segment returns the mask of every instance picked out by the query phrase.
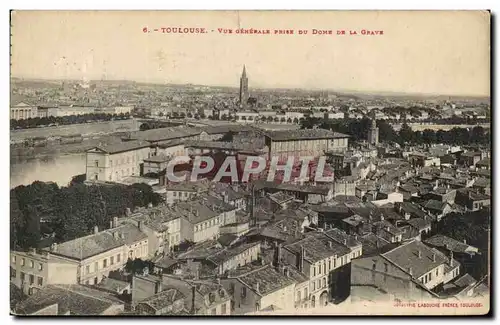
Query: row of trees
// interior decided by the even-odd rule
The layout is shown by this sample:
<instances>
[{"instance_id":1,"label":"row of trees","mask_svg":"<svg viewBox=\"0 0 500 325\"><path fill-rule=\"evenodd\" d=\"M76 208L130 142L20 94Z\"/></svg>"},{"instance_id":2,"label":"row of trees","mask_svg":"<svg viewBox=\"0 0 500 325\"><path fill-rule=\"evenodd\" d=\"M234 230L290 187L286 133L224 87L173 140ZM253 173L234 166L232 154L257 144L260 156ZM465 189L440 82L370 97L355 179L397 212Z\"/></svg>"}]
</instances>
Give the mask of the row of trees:
<instances>
[{"instance_id":1,"label":"row of trees","mask_svg":"<svg viewBox=\"0 0 500 325\"><path fill-rule=\"evenodd\" d=\"M11 190L10 196L11 240L11 247L15 249L24 249L41 246L41 240L46 237L54 236L56 241L66 241L90 234L96 225L101 229L107 229L113 217L125 215L127 208L132 209L150 204L157 205L162 201L161 196L153 192L151 187L146 184L135 184L130 186L118 185L108 185L102 186L98 185L88 186L79 182L75 182L66 187L59 187L54 183L46 183L37 181L27 186L19 186Z\"/></svg>"},{"instance_id":2,"label":"row of trees","mask_svg":"<svg viewBox=\"0 0 500 325\"><path fill-rule=\"evenodd\" d=\"M186 112L174 112L170 113L167 113L166 115L167 117L176 119L177 118L186 118L205 119L206 117L206 115L202 113L203 114L194 113L190 112L184 113ZM164 116L164 114L163 113L159 113L159 116Z\"/></svg>"},{"instance_id":3,"label":"row of trees","mask_svg":"<svg viewBox=\"0 0 500 325\"><path fill-rule=\"evenodd\" d=\"M117 114L95 113L87 114L65 116L61 116L55 117L56 116L31 118L20 120L11 120L10 123L11 129L26 129L40 127L44 127L60 125L66 125L87 123L94 122L104 121L119 120L125 120L132 117L128 114Z\"/></svg>"},{"instance_id":4,"label":"row of trees","mask_svg":"<svg viewBox=\"0 0 500 325\"><path fill-rule=\"evenodd\" d=\"M389 142L395 142L401 144L429 144L438 143L464 145L472 144L489 145L491 142L490 135L490 131L479 126L470 129L462 128L454 128L448 131L442 130L435 131L430 129L422 131L414 131L405 123L397 133L386 120L377 120L377 126L379 129L379 137L380 141ZM311 128L316 127L335 131L351 135L356 140L363 140L367 138L368 132L371 126L371 119L365 118L360 120L354 119L333 120L321 118L310 117L301 121L301 128Z\"/></svg>"}]
</instances>

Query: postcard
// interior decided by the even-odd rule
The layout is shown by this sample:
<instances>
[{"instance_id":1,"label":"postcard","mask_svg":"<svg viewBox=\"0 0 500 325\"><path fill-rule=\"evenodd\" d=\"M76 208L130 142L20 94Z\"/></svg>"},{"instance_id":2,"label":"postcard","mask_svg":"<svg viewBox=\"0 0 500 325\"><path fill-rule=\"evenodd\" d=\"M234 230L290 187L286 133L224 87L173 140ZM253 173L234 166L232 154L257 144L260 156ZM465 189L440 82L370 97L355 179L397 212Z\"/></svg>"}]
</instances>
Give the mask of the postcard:
<instances>
[{"instance_id":1,"label":"postcard","mask_svg":"<svg viewBox=\"0 0 500 325\"><path fill-rule=\"evenodd\" d=\"M349 315L487 315L490 311L491 231L491 184L490 11L11 11L10 171L10 309L13 316L118 316Z\"/></svg>"}]
</instances>

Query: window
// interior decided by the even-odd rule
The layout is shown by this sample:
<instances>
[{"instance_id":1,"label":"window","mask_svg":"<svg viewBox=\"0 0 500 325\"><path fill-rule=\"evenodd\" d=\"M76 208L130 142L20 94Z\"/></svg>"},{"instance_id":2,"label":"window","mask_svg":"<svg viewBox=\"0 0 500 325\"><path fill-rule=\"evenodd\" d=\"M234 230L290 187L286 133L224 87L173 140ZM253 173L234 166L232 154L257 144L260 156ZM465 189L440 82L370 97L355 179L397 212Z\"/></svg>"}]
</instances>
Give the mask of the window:
<instances>
[{"instance_id":1,"label":"window","mask_svg":"<svg viewBox=\"0 0 500 325\"><path fill-rule=\"evenodd\" d=\"M23 257L21 260L21 266L24 266L25 264L25 260Z\"/></svg>"},{"instance_id":2,"label":"window","mask_svg":"<svg viewBox=\"0 0 500 325\"><path fill-rule=\"evenodd\" d=\"M333 261L333 267L336 268L336 258L334 258Z\"/></svg>"},{"instance_id":3,"label":"window","mask_svg":"<svg viewBox=\"0 0 500 325\"><path fill-rule=\"evenodd\" d=\"M34 275L31 275L30 273L29 278L29 284L32 285L34 284L35 280L35 279Z\"/></svg>"},{"instance_id":4,"label":"window","mask_svg":"<svg viewBox=\"0 0 500 325\"><path fill-rule=\"evenodd\" d=\"M314 280L312 283L312 290L315 291L316 289L316 283Z\"/></svg>"},{"instance_id":5,"label":"window","mask_svg":"<svg viewBox=\"0 0 500 325\"><path fill-rule=\"evenodd\" d=\"M38 277L37 280L38 280L37 283L38 281L38 286L43 286L43 278L42 277Z\"/></svg>"},{"instance_id":6,"label":"window","mask_svg":"<svg viewBox=\"0 0 500 325\"><path fill-rule=\"evenodd\" d=\"M313 270L313 277L316 276L316 268L314 265Z\"/></svg>"},{"instance_id":7,"label":"window","mask_svg":"<svg viewBox=\"0 0 500 325\"><path fill-rule=\"evenodd\" d=\"M296 301L299 302L301 299L301 291L299 290L298 289L296 297Z\"/></svg>"},{"instance_id":8,"label":"window","mask_svg":"<svg viewBox=\"0 0 500 325\"><path fill-rule=\"evenodd\" d=\"M385 272L388 272L388 264L386 263L384 263L384 268Z\"/></svg>"},{"instance_id":9,"label":"window","mask_svg":"<svg viewBox=\"0 0 500 325\"><path fill-rule=\"evenodd\" d=\"M87 285L89 285L89 280L86 280L85 283Z\"/></svg>"},{"instance_id":10,"label":"window","mask_svg":"<svg viewBox=\"0 0 500 325\"><path fill-rule=\"evenodd\" d=\"M328 263L328 270L329 270L333 269L331 267L331 260L329 260Z\"/></svg>"},{"instance_id":11,"label":"window","mask_svg":"<svg viewBox=\"0 0 500 325\"><path fill-rule=\"evenodd\" d=\"M104 259L103 262L103 268L106 268L107 266L107 259Z\"/></svg>"},{"instance_id":12,"label":"window","mask_svg":"<svg viewBox=\"0 0 500 325\"><path fill-rule=\"evenodd\" d=\"M94 161L95 167L99 167L99 163L98 160L96 160Z\"/></svg>"},{"instance_id":13,"label":"window","mask_svg":"<svg viewBox=\"0 0 500 325\"><path fill-rule=\"evenodd\" d=\"M175 197L177 196L177 192L174 191L173 194L174 198Z\"/></svg>"},{"instance_id":14,"label":"window","mask_svg":"<svg viewBox=\"0 0 500 325\"><path fill-rule=\"evenodd\" d=\"M325 288L326 288L326 278L323 278L322 283L322 287Z\"/></svg>"},{"instance_id":15,"label":"window","mask_svg":"<svg viewBox=\"0 0 500 325\"><path fill-rule=\"evenodd\" d=\"M113 167L113 160L110 160L110 166Z\"/></svg>"},{"instance_id":16,"label":"window","mask_svg":"<svg viewBox=\"0 0 500 325\"><path fill-rule=\"evenodd\" d=\"M429 273L429 281L433 280L432 279L432 273L433 272Z\"/></svg>"},{"instance_id":17,"label":"window","mask_svg":"<svg viewBox=\"0 0 500 325\"><path fill-rule=\"evenodd\" d=\"M223 314L223 315L227 313L226 308L226 304L222 304L224 305L221 305L221 314Z\"/></svg>"},{"instance_id":18,"label":"window","mask_svg":"<svg viewBox=\"0 0 500 325\"><path fill-rule=\"evenodd\" d=\"M98 283L98 279L96 276L94 279L94 284L97 285Z\"/></svg>"},{"instance_id":19,"label":"window","mask_svg":"<svg viewBox=\"0 0 500 325\"><path fill-rule=\"evenodd\" d=\"M326 267L326 263L324 263L323 266L323 273L326 274L327 272Z\"/></svg>"},{"instance_id":20,"label":"window","mask_svg":"<svg viewBox=\"0 0 500 325\"><path fill-rule=\"evenodd\" d=\"M16 255L12 256L12 263L15 264L16 264L16 256L14 256Z\"/></svg>"},{"instance_id":21,"label":"window","mask_svg":"<svg viewBox=\"0 0 500 325\"><path fill-rule=\"evenodd\" d=\"M20 272L20 278L21 282L24 282L25 280L25 273L24 272Z\"/></svg>"},{"instance_id":22,"label":"window","mask_svg":"<svg viewBox=\"0 0 500 325\"><path fill-rule=\"evenodd\" d=\"M304 299L308 299L308 290L306 287L304 290Z\"/></svg>"},{"instance_id":23,"label":"window","mask_svg":"<svg viewBox=\"0 0 500 325\"><path fill-rule=\"evenodd\" d=\"M110 265L113 265L114 263L114 258L112 255L110 258Z\"/></svg>"},{"instance_id":24,"label":"window","mask_svg":"<svg viewBox=\"0 0 500 325\"><path fill-rule=\"evenodd\" d=\"M94 272L97 272L98 270L98 262L95 262L94 265Z\"/></svg>"},{"instance_id":25,"label":"window","mask_svg":"<svg viewBox=\"0 0 500 325\"><path fill-rule=\"evenodd\" d=\"M90 272L90 265L87 265L85 270L85 274L89 274Z\"/></svg>"},{"instance_id":26,"label":"window","mask_svg":"<svg viewBox=\"0 0 500 325\"><path fill-rule=\"evenodd\" d=\"M246 287L242 287L241 290L241 298L245 299L247 294L246 289Z\"/></svg>"},{"instance_id":27,"label":"window","mask_svg":"<svg viewBox=\"0 0 500 325\"><path fill-rule=\"evenodd\" d=\"M12 278L16 278L17 274L16 270L11 267L10 270L10 277Z\"/></svg>"},{"instance_id":28,"label":"window","mask_svg":"<svg viewBox=\"0 0 500 325\"><path fill-rule=\"evenodd\" d=\"M117 257L117 263L119 263L120 262L121 254L118 254Z\"/></svg>"},{"instance_id":29,"label":"window","mask_svg":"<svg viewBox=\"0 0 500 325\"><path fill-rule=\"evenodd\" d=\"M440 268L436 269L436 276L440 275L439 274L439 269Z\"/></svg>"}]
</instances>

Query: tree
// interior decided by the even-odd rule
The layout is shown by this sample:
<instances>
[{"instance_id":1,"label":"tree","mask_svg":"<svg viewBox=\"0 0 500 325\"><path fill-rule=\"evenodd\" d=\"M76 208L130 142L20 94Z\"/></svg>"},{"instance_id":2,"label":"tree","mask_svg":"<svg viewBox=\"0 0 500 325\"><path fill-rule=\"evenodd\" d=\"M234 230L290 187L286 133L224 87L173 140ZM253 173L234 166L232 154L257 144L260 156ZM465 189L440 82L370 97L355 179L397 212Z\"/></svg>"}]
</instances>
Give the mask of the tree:
<instances>
[{"instance_id":1,"label":"tree","mask_svg":"<svg viewBox=\"0 0 500 325\"><path fill-rule=\"evenodd\" d=\"M407 143L413 143L414 138L413 137L413 132L411 128L411 127L408 126L408 124L404 123L401 128L399 132L399 136L400 144Z\"/></svg>"},{"instance_id":2,"label":"tree","mask_svg":"<svg viewBox=\"0 0 500 325\"><path fill-rule=\"evenodd\" d=\"M221 119L221 120L225 120L224 121L228 119L226 118L228 118L226 114L222 114Z\"/></svg>"},{"instance_id":3,"label":"tree","mask_svg":"<svg viewBox=\"0 0 500 325\"><path fill-rule=\"evenodd\" d=\"M190 112L188 112L187 115L188 118L193 118L193 114Z\"/></svg>"}]
</instances>

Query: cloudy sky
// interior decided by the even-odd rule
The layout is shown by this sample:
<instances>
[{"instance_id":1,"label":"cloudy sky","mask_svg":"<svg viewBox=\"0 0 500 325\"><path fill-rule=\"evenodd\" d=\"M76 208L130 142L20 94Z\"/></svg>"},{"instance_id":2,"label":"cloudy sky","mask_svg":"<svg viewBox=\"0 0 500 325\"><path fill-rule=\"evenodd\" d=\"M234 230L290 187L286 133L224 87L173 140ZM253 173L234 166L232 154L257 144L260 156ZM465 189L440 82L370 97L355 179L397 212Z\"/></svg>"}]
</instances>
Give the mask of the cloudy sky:
<instances>
[{"instance_id":1,"label":"cloudy sky","mask_svg":"<svg viewBox=\"0 0 500 325\"><path fill-rule=\"evenodd\" d=\"M237 86L242 66L246 63L250 87L291 87L461 95L490 95L489 16L481 12L266 12L167 12L163 11L115 12L18 12L12 14L12 76L25 78L118 79L158 82ZM219 34L217 28L270 29L272 34L275 29L309 30L308 35L259 35ZM383 36L363 36L311 35L311 29L357 31L366 30L383 30ZM193 27L206 28L206 34L164 34L157 32L143 33L144 26L151 30L163 27Z\"/></svg>"}]
</instances>

